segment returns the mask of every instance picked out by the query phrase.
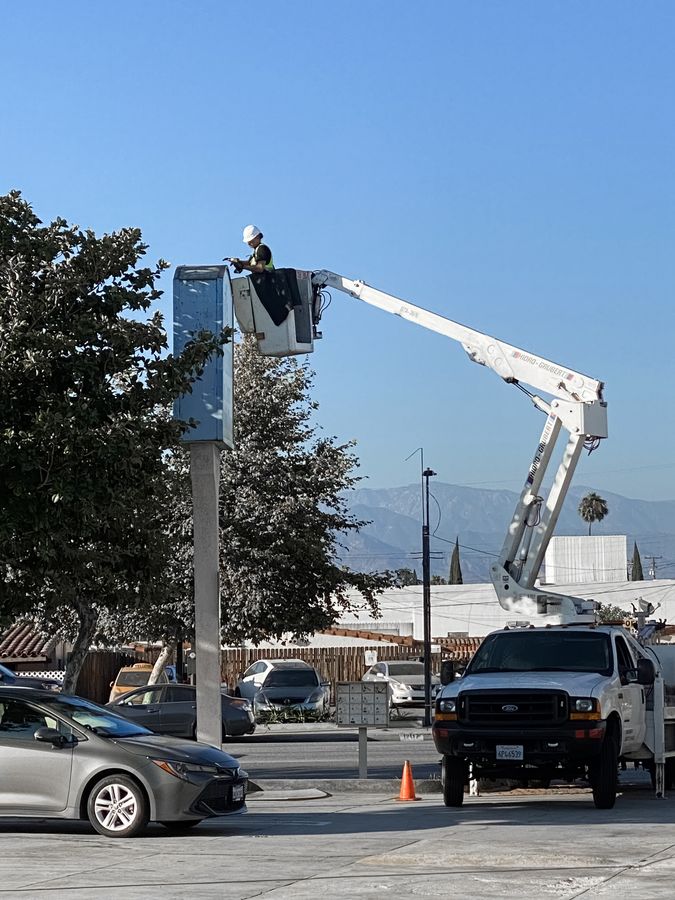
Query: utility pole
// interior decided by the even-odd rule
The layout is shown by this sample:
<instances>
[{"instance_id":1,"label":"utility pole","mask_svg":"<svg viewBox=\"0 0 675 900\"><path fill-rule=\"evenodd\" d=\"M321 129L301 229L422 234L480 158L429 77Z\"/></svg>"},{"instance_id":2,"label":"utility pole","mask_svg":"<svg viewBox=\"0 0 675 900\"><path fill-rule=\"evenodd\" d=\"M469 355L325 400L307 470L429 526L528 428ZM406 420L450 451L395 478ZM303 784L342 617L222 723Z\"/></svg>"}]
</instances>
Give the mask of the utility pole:
<instances>
[{"instance_id":1,"label":"utility pole","mask_svg":"<svg viewBox=\"0 0 675 900\"><path fill-rule=\"evenodd\" d=\"M422 543L423 579L423 628L424 650L424 689L425 693L424 712L424 726L428 728L431 724L431 620L430 557L429 510L429 478L438 474L429 468L422 471L424 500L423 509Z\"/></svg>"},{"instance_id":2,"label":"utility pole","mask_svg":"<svg viewBox=\"0 0 675 900\"><path fill-rule=\"evenodd\" d=\"M652 579L656 579L656 560L659 560L663 558L662 556L649 555L645 557L647 560L651 560L651 565L649 569L649 573Z\"/></svg>"}]
</instances>

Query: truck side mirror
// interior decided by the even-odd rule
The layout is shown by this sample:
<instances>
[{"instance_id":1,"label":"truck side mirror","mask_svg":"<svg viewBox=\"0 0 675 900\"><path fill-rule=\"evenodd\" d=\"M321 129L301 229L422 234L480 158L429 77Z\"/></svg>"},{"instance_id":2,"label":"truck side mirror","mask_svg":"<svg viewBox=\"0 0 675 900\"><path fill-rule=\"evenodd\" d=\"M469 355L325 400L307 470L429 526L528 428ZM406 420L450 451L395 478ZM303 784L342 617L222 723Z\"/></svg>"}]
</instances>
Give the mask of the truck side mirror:
<instances>
[{"instance_id":1,"label":"truck side mirror","mask_svg":"<svg viewBox=\"0 0 675 900\"><path fill-rule=\"evenodd\" d=\"M454 663L452 660L443 660L440 669L440 683L445 686L453 682L455 678Z\"/></svg>"},{"instance_id":2,"label":"truck side mirror","mask_svg":"<svg viewBox=\"0 0 675 900\"><path fill-rule=\"evenodd\" d=\"M637 669L637 683L644 686L648 686L653 684L655 679L655 668L654 664L651 660L644 658L638 660Z\"/></svg>"}]
</instances>

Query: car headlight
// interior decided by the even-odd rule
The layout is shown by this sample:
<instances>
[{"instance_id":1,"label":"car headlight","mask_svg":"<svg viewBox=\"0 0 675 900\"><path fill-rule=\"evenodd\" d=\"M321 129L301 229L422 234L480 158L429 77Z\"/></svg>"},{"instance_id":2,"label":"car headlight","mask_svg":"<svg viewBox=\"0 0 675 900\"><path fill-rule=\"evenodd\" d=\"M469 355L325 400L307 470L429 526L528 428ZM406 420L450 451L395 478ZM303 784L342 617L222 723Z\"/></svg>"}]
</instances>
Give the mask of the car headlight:
<instances>
[{"instance_id":1,"label":"car headlight","mask_svg":"<svg viewBox=\"0 0 675 900\"><path fill-rule=\"evenodd\" d=\"M230 775L234 778L238 778L241 772L240 768L227 769L213 765L203 765L187 762L152 758L151 761L165 772L183 780L187 780L190 774Z\"/></svg>"},{"instance_id":2,"label":"car headlight","mask_svg":"<svg viewBox=\"0 0 675 900\"><path fill-rule=\"evenodd\" d=\"M306 702L313 703L320 702L323 698L323 691L321 688L317 688L308 697Z\"/></svg>"}]
</instances>

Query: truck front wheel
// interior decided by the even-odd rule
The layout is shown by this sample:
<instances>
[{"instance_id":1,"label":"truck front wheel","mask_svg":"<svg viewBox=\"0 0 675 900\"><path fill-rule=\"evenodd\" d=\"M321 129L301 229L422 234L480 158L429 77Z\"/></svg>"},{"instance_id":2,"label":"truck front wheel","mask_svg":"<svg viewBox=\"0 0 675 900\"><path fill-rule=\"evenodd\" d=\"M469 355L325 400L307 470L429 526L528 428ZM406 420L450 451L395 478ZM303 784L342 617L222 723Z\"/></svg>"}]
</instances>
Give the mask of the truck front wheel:
<instances>
[{"instance_id":1,"label":"truck front wheel","mask_svg":"<svg viewBox=\"0 0 675 900\"><path fill-rule=\"evenodd\" d=\"M604 739L599 756L589 765L589 773L595 808L600 809L610 809L614 807L617 793L618 771L618 750L616 738L610 733Z\"/></svg>"},{"instance_id":2,"label":"truck front wheel","mask_svg":"<svg viewBox=\"0 0 675 900\"><path fill-rule=\"evenodd\" d=\"M444 755L442 760L441 769L441 778L444 804L449 807L462 807L464 796L464 787L468 772L468 767L466 761L462 759L450 756Z\"/></svg>"}]
</instances>

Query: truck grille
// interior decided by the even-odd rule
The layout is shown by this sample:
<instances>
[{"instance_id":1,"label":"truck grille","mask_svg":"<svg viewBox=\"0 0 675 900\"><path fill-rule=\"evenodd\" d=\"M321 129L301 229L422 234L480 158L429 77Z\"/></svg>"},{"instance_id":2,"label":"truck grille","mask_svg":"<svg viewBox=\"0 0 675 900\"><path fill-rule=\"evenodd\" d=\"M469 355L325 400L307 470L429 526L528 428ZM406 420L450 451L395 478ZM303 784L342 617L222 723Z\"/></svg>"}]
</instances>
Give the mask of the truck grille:
<instances>
[{"instance_id":1,"label":"truck grille","mask_svg":"<svg viewBox=\"0 0 675 900\"><path fill-rule=\"evenodd\" d=\"M509 690L509 691L489 691L463 692L459 698L458 720L462 722L481 725L504 725L555 724L568 719L568 699L566 694L562 692Z\"/></svg>"}]
</instances>

